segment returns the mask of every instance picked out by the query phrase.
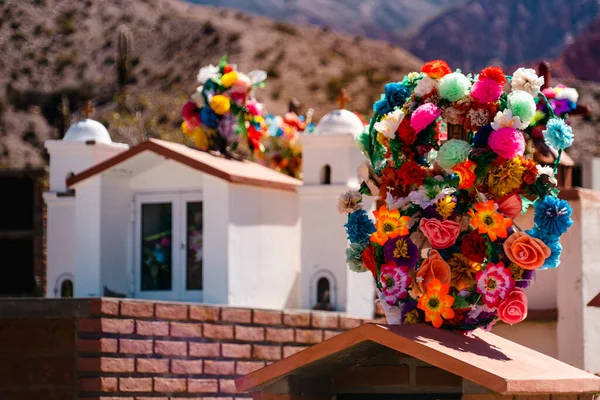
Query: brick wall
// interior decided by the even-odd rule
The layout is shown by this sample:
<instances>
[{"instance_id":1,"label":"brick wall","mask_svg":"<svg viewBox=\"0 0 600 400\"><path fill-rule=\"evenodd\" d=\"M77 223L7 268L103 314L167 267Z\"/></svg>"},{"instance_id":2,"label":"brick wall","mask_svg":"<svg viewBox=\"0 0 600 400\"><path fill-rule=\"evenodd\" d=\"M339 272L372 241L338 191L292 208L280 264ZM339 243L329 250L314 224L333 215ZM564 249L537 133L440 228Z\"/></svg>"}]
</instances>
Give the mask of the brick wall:
<instances>
[{"instance_id":1,"label":"brick wall","mask_svg":"<svg viewBox=\"0 0 600 400\"><path fill-rule=\"evenodd\" d=\"M20 399L114 399L141 400L147 398L219 398L223 400L248 397L249 394L235 394L234 379L358 325L365 321L334 313L253 310L188 304L125 300L103 299L53 299L0 301L0 326L4 326L9 317L15 327L11 332L28 332L23 336L10 334L1 329L0 354L11 354L29 379L15 384L2 373L0 379L0 400ZM56 349L32 347L25 357L13 349L13 344L23 345L22 336L34 341L43 332L53 331L54 343L61 343ZM18 397L24 387L43 390L38 397ZM71 319L48 319L54 314L71 315ZM45 365L33 359L43 354ZM20 315L20 319L14 319L13 315Z\"/></svg>"}]
</instances>

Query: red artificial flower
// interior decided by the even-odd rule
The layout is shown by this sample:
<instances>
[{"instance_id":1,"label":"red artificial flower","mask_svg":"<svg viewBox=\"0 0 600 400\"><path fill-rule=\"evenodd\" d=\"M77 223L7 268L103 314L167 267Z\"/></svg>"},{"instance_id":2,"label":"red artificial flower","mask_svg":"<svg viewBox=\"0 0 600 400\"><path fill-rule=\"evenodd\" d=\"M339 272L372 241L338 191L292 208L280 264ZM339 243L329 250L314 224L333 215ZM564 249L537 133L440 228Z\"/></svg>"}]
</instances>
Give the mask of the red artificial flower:
<instances>
[{"instance_id":1,"label":"red artificial flower","mask_svg":"<svg viewBox=\"0 0 600 400\"><path fill-rule=\"evenodd\" d=\"M405 185L413 185L413 184L418 186L422 185L424 179L428 172L421 166L413 160L408 160L403 163L397 172L397 175L401 183Z\"/></svg>"},{"instance_id":2,"label":"red artificial flower","mask_svg":"<svg viewBox=\"0 0 600 400\"><path fill-rule=\"evenodd\" d=\"M182 109L182 116L184 120L190 123L195 126L200 124L200 117L199 119L200 114L198 110L198 107L196 103L192 101L187 101Z\"/></svg>"},{"instance_id":3,"label":"red artificial flower","mask_svg":"<svg viewBox=\"0 0 600 400\"><path fill-rule=\"evenodd\" d=\"M524 173L522 178L525 183L530 185L534 183L536 179L537 175L537 169L535 161L531 159L526 159L522 156L519 156L522 165L525 169Z\"/></svg>"},{"instance_id":4,"label":"red artificial flower","mask_svg":"<svg viewBox=\"0 0 600 400\"><path fill-rule=\"evenodd\" d=\"M435 60L425 63L420 71L430 76L429 77L438 79L452 72L449 66L445 61L439 60Z\"/></svg>"},{"instance_id":5,"label":"red artificial flower","mask_svg":"<svg viewBox=\"0 0 600 400\"><path fill-rule=\"evenodd\" d=\"M468 189L474 186L476 178L475 170L478 165L471 160L466 160L454 166L452 170L458 174L460 180L459 185L459 189Z\"/></svg>"},{"instance_id":6,"label":"red artificial flower","mask_svg":"<svg viewBox=\"0 0 600 400\"><path fill-rule=\"evenodd\" d=\"M363 264L372 274L375 279L377 275L377 265L375 255L375 246L368 245L362 254L362 260Z\"/></svg>"},{"instance_id":7,"label":"red artificial flower","mask_svg":"<svg viewBox=\"0 0 600 400\"><path fill-rule=\"evenodd\" d=\"M225 74L233 71L233 67L229 64L227 64L224 68L224 69L223 73Z\"/></svg>"},{"instance_id":8,"label":"red artificial flower","mask_svg":"<svg viewBox=\"0 0 600 400\"><path fill-rule=\"evenodd\" d=\"M408 145L412 145L416 139L416 135L415 130L411 127L410 122L410 118L404 118L400 124L397 131L400 138L404 144Z\"/></svg>"},{"instance_id":9,"label":"red artificial flower","mask_svg":"<svg viewBox=\"0 0 600 400\"><path fill-rule=\"evenodd\" d=\"M486 257L488 249L484 238L480 235L475 232L471 232L463 237L461 247L461 253L470 260L479 263L483 263Z\"/></svg>"},{"instance_id":10,"label":"red artificial flower","mask_svg":"<svg viewBox=\"0 0 600 400\"><path fill-rule=\"evenodd\" d=\"M501 67L497 66L489 66L482 70L479 76L479 80L486 78L492 79L492 80L496 81L499 85L504 86L507 81L505 74Z\"/></svg>"},{"instance_id":11,"label":"red artificial flower","mask_svg":"<svg viewBox=\"0 0 600 400\"><path fill-rule=\"evenodd\" d=\"M255 150L260 148L260 140L262 136L262 132L254 127L252 124L248 129L248 138L250 142Z\"/></svg>"}]
</instances>

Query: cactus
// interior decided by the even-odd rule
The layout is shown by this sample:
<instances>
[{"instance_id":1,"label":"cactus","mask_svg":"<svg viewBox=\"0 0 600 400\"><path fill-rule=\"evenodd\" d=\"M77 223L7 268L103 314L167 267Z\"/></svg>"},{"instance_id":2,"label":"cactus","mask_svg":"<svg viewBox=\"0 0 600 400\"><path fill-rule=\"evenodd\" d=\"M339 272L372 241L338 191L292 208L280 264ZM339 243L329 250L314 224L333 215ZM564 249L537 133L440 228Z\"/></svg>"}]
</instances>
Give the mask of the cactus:
<instances>
[{"instance_id":1,"label":"cactus","mask_svg":"<svg viewBox=\"0 0 600 400\"><path fill-rule=\"evenodd\" d=\"M130 30L125 26L121 26L118 32L117 53L116 57L117 81L119 88L124 88L128 83L132 75L132 70L133 36Z\"/></svg>"},{"instance_id":2,"label":"cactus","mask_svg":"<svg viewBox=\"0 0 600 400\"><path fill-rule=\"evenodd\" d=\"M57 120L57 127L58 133L60 138L64 137L65 134L71 123L71 116L70 109L69 100L67 96L63 94L62 97L61 102L58 106L59 114Z\"/></svg>"}]
</instances>

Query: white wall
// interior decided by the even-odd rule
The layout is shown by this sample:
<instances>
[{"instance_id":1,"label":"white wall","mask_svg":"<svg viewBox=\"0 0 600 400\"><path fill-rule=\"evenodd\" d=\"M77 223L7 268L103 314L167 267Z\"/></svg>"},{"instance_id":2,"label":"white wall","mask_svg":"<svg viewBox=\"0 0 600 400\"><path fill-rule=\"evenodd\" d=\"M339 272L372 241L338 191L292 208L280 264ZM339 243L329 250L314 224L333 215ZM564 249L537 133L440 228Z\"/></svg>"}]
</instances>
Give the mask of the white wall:
<instances>
[{"instance_id":1,"label":"white wall","mask_svg":"<svg viewBox=\"0 0 600 400\"><path fill-rule=\"evenodd\" d=\"M130 188L132 192L162 192L167 191L171 192L178 191L196 191L202 189L203 178L204 174L192 168L173 160L166 160L153 167L132 177L130 184Z\"/></svg>"},{"instance_id":2,"label":"white wall","mask_svg":"<svg viewBox=\"0 0 600 400\"><path fill-rule=\"evenodd\" d=\"M303 180L305 185L316 185L320 184L321 168L327 164L331 167L331 184L335 184L346 185L350 183L357 184L356 171L357 167L364 158L361 154L356 144L352 135L314 135L302 134L300 138L303 150Z\"/></svg>"},{"instance_id":3,"label":"white wall","mask_svg":"<svg viewBox=\"0 0 600 400\"><path fill-rule=\"evenodd\" d=\"M556 330L557 330L557 322L539 322L526 320L522 322L511 326L500 322L496 323L492 329L493 333L547 355L558 359L558 346Z\"/></svg>"},{"instance_id":4,"label":"white wall","mask_svg":"<svg viewBox=\"0 0 600 400\"><path fill-rule=\"evenodd\" d=\"M297 194L294 192L241 185L230 185L229 262L229 305L281 309L290 304L290 297L293 292L297 272L299 268L299 253L300 233Z\"/></svg>"}]
</instances>

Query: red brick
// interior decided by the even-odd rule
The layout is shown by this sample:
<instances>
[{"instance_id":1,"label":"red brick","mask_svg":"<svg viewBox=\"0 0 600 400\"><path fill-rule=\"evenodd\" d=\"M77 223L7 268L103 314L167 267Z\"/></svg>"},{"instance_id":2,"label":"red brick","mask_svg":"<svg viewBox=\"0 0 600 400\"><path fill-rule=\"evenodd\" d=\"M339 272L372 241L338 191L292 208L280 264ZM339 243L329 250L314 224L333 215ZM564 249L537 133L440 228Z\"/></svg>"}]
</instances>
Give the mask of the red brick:
<instances>
[{"instance_id":1,"label":"red brick","mask_svg":"<svg viewBox=\"0 0 600 400\"><path fill-rule=\"evenodd\" d=\"M280 311L255 310L254 310L253 313L253 323L263 325L282 325L282 317L283 313Z\"/></svg>"},{"instance_id":2,"label":"red brick","mask_svg":"<svg viewBox=\"0 0 600 400\"><path fill-rule=\"evenodd\" d=\"M188 393L217 393L219 389L218 388L218 381L215 379L188 379Z\"/></svg>"},{"instance_id":3,"label":"red brick","mask_svg":"<svg viewBox=\"0 0 600 400\"><path fill-rule=\"evenodd\" d=\"M327 340L338 335L342 333L343 332L337 331L325 330L324 333L323 340Z\"/></svg>"},{"instance_id":4,"label":"red brick","mask_svg":"<svg viewBox=\"0 0 600 400\"><path fill-rule=\"evenodd\" d=\"M235 372L235 362L231 361L221 361L205 360L204 365L204 373L208 375L233 375Z\"/></svg>"},{"instance_id":5,"label":"red brick","mask_svg":"<svg viewBox=\"0 0 600 400\"><path fill-rule=\"evenodd\" d=\"M323 331L321 330L295 329L295 341L298 343L302 343L313 344L321 342L323 339Z\"/></svg>"},{"instance_id":6,"label":"red brick","mask_svg":"<svg viewBox=\"0 0 600 400\"><path fill-rule=\"evenodd\" d=\"M221 313L221 321L244 323L251 323L252 317L252 310L248 309L230 308L222 308Z\"/></svg>"},{"instance_id":7,"label":"red brick","mask_svg":"<svg viewBox=\"0 0 600 400\"><path fill-rule=\"evenodd\" d=\"M105 333L112 333L131 334L134 330L134 322L130 319L118 319L102 318L100 319L80 319L78 322L78 330L81 332L91 332L96 333L100 332Z\"/></svg>"},{"instance_id":8,"label":"red brick","mask_svg":"<svg viewBox=\"0 0 600 400\"><path fill-rule=\"evenodd\" d=\"M141 302L129 301L122 301L120 312L122 316L125 316L139 318L150 318L154 316L154 304L152 303Z\"/></svg>"},{"instance_id":9,"label":"red brick","mask_svg":"<svg viewBox=\"0 0 600 400\"><path fill-rule=\"evenodd\" d=\"M142 373L169 373L169 359L145 358L138 358L136 361L136 371Z\"/></svg>"},{"instance_id":10,"label":"red brick","mask_svg":"<svg viewBox=\"0 0 600 400\"><path fill-rule=\"evenodd\" d=\"M126 392L152 392L152 378L132 378L126 377L128 378L119 378L119 391Z\"/></svg>"},{"instance_id":11,"label":"red brick","mask_svg":"<svg viewBox=\"0 0 600 400\"><path fill-rule=\"evenodd\" d=\"M234 358L250 358L251 354L251 344L227 344L223 343L221 346L221 353L223 357Z\"/></svg>"},{"instance_id":12,"label":"red brick","mask_svg":"<svg viewBox=\"0 0 600 400\"><path fill-rule=\"evenodd\" d=\"M153 344L152 340L146 340L124 339L119 339L119 352L126 354L152 354L153 350Z\"/></svg>"},{"instance_id":13,"label":"red brick","mask_svg":"<svg viewBox=\"0 0 600 400\"><path fill-rule=\"evenodd\" d=\"M176 337L202 337L202 325L199 323L182 323L170 322L170 335Z\"/></svg>"},{"instance_id":14,"label":"red brick","mask_svg":"<svg viewBox=\"0 0 600 400\"><path fill-rule=\"evenodd\" d=\"M183 356L187 355L187 342L165 341L155 341L155 353L162 355L170 355Z\"/></svg>"},{"instance_id":15,"label":"red brick","mask_svg":"<svg viewBox=\"0 0 600 400\"><path fill-rule=\"evenodd\" d=\"M155 336L169 336L169 324L166 322L137 321L136 321L136 334L140 335Z\"/></svg>"},{"instance_id":16,"label":"red brick","mask_svg":"<svg viewBox=\"0 0 600 400\"><path fill-rule=\"evenodd\" d=\"M99 339L77 339L77 346L79 353L116 353L118 350L118 343L116 339L101 338Z\"/></svg>"},{"instance_id":17,"label":"red brick","mask_svg":"<svg viewBox=\"0 0 600 400\"><path fill-rule=\"evenodd\" d=\"M23 386L27 386L29 383L29 374L23 372L30 370L30 359L26 358L22 358L20 359L2 359L0 362L0 388L5 389L12 387Z\"/></svg>"},{"instance_id":18,"label":"red brick","mask_svg":"<svg viewBox=\"0 0 600 400\"><path fill-rule=\"evenodd\" d=\"M356 318L342 317L340 317L340 328L344 330L349 330L357 327L361 325L361 320Z\"/></svg>"},{"instance_id":19,"label":"red brick","mask_svg":"<svg viewBox=\"0 0 600 400\"><path fill-rule=\"evenodd\" d=\"M45 390L37 390L28 388L26 389L19 389L11 391L2 391L1 396L2 400L48 400L51 393Z\"/></svg>"},{"instance_id":20,"label":"red brick","mask_svg":"<svg viewBox=\"0 0 600 400\"><path fill-rule=\"evenodd\" d=\"M203 343L189 342L189 355L192 357L219 357L220 353L220 347L219 343Z\"/></svg>"},{"instance_id":21,"label":"red brick","mask_svg":"<svg viewBox=\"0 0 600 400\"><path fill-rule=\"evenodd\" d=\"M294 330L289 328L284 329L276 328L266 328L266 340L268 341L281 343L288 342L294 342Z\"/></svg>"},{"instance_id":22,"label":"red brick","mask_svg":"<svg viewBox=\"0 0 600 400\"><path fill-rule=\"evenodd\" d=\"M281 359L282 350L281 346L257 345L253 345L252 357L259 360L277 360Z\"/></svg>"},{"instance_id":23,"label":"red brick","mask_svg":"<svg viewBox=\"0 0 600 400\"><path fill-rule=\"evenodd\" d=\"M63 385L72 383L75 377L75 361L74 357L35 357L32 361L31 370L28 371L31 376L30 386L41 385Z\"/></svg>"},{"instance_id":24,"label":"red brick","mask_svg":"<svg viewBox=\"0 0 600 400\"><path fill-rule=\"evenodd\" d=\"M229 325L203 324L203 328L204 336L208 338L215 339L233 339L233 326Z\"/></svg>"},{"instance_id":25,"label":"red brick","mask_svg":"<svg viewBox=\"0 0 600 400\"><path fill-rule=\"evenodd\" d=\"M114 300L102 299L93 299L89 301L89 308L90 314L95 315L119 315L119 302Z\"/></svg>"},{"instance_id":26,"label":"red brick","mask_svg":"<svg viewBox=\"0 0 600 400\"><path fill-rule=\"evenodd\" d=\"M186 320L188 317L188 305L170 304L155 304L155 316L158 318L170 320Z\"/></svg>"},{"instance_id":27,"label":"red brick","mask_svg":"<svg viewBox=\"0 0 600 400\"><path fill-rule=\"evenodd\" d=\"M95 378L80 378L78 383L79 385L79 390L82 392L117 392L117 378L107 377L97 377Z\"/></svg>"},{"instance_id":28,"label":"red brick","mask_svg":"<svg viewBox=\"0 0 600 400\"><path fill-rule=\"evenodd\" d=\"M137 396L136 395L135 400L169 400L169 398L167 397L141 397ZM114 400L126 400L128 399L124 399L119 398ZM85 400L83 399L82 399L80 400ZM101 400L106 400L104 399L103 399ZM188 400L187 398L186 400Z\"/></svg>"},{"instance_id":29,"label":"red brick","mask_svg":"<svg viewBox=\"0 0 600 400\"><path fill-rule=\"evenodd\" d=\"M283 321L285 325L301 327L310 327L310 314L308 313L286 311L283 315Z\"/></svg>"},{"instance_id":30,"label":"red brick","mask_svg":"<svg viewBox=\"0 0 600 400\"><path fill-rule=\"evenodd\" d=\"M265 341L265 329L262 327L253 327L239 326L235 326L235 336L236 340L240 340L252 342L261 341Z\"/></svg>"},{"instance_id":31,"label":"red brick","mask_svg":"<svg viewBox=\"0 0 600 400\"><path fill-rule=\"evenodd\" d=\"M415 384L418 386L434 386L457 387L462 385L462 378L459 376L435 367L415 367Z\"/></svg>"},{"instance_id":32,"label":"red brick","mask_svg":"<svg viewBox=\"0 0 600 400\"><path fill-rule=\"evenodd\" d=\"M171 373L178 374L203 374L203 360L171 360Z\"/></svg>"},{"instance_id":33,"label":"red brick","mask_svg":"<svg viewBox=\"0 0 600 400\"><path fill-rule=\"evenodd\" d=\"M162 378L154 377L154 391L161 393L167 393L186 392L186 378L181 379L173 378Z\"/></svg>"},{"instance_id":34,"label":"red brick","mask_svg":"<svg viewBox=\"0 0 600 400\"><path fill-rule=\"evenodd\" d=\"M237 393L237 391L235 385L235 381L231 379L219 379L219 393Z\"/></svg>"},{"instance_id":35,"label":"red brick","mask_svg":"<svg viewBox=\"0 0 600 400\"><path fill-rule=\"evenodd\" d=\"M57 389L55 388L50 391L50 399L48 400L72 400L76 398L77 398L77 391L75 388L61 389ZM122 398L118 400L128 400ZM27 400L31 400L29 397Z\"/></svg>"},{"instance_id":36,"label":"red brick","mask_svg":"<svg viewBox=\"0 0 600 400\"><path fill-rule=\"evenodd\" d=\"M264 367L265 366L265 362L249 361L237 361L236 364L236 374L241 375L245 375Z\"/></svg>"},{"instance_id":37,"label":"red brick","mask_svg":"<svg viewBox=\"0 0 600 400\"><path fill-rule=\"evenodd\" d=\"M216 307L204 306L190 306L190 319L205 322L210 322L219 321L220 308Z\"/></svg>"},{"instance_id":38,"label":"red brick","mask_svg":"<svg viewBox=\"0 0 600 400\"><path fill-rule=\"evenodd\" d=\"M338 329L339 325L339 315L332 313L322 312L318 313L312 312L311 315L311 322L313 328L318 328Z\"/></svg>"},{"instance_id":39,"label":"red brick","mask_svg":"<svg viewBox=\"0 0 600 400\"><path fill-rule=\"evenodd\" d=\"M283 351L283 357L285 358L297 353L309 347L305 346L284 346Z\"/></svg>"},{"instance_id":40,"label":"red brick","mask_svg":"<svg viewBox=\"0 0 600 400\"><path fill-rule=\"evenodd\" d=\"M116 358L101 357L97 358L78 358L78 371L107 372L134 372L134 359L126 358Z\"/></svg>"}]
</instances>

